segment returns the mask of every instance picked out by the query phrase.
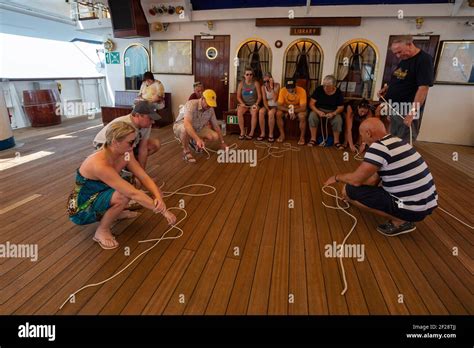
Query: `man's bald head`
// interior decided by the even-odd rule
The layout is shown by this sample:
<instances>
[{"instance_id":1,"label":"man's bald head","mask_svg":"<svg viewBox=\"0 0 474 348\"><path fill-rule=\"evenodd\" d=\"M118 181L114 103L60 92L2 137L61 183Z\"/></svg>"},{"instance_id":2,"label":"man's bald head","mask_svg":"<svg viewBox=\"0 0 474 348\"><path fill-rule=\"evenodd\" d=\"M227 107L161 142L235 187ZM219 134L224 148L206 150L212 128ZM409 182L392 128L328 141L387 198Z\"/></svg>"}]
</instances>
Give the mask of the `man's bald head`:
<instances>
[{"instance_id":1,"label":"man's bald head","mask_svg":"<svg viewBox=\"0 0 474 348\"><path fill-rule=\"evenodd\" d=\"M363 142L370 146L374 142L379 140L385 136L387 132L383 123L379 118L371 117L362 122L359 128L359 132L362 138Z\"/></svg>"}]
</instances>

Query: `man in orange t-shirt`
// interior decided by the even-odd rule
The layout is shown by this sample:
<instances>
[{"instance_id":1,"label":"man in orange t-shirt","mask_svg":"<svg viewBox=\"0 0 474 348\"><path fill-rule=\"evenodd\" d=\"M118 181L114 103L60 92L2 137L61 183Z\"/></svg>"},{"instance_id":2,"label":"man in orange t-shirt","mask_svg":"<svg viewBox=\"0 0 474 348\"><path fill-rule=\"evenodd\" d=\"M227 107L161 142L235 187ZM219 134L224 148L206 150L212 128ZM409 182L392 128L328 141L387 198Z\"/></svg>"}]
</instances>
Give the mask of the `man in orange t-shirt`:
<instances>
[{"instance_id":1,"label":"man in orange t-shirt","mask_svg":"<svg viewBox=\"0 0 474 348\"><path fill-rule=\"evenodd\" d=\"M294 80L288 80L285 85L285 87L280 90L278 101L278 109L276 115L278 128L280 132L280 136L277 140L277 142L284 142L285 137L283 117L289 117L292 121L298 117L300 130L300 138L297 145L304 145L305 143L306 120L307 112L307 97L306 92L303 88L296 86Z\"/></svg>"}]
</instances>

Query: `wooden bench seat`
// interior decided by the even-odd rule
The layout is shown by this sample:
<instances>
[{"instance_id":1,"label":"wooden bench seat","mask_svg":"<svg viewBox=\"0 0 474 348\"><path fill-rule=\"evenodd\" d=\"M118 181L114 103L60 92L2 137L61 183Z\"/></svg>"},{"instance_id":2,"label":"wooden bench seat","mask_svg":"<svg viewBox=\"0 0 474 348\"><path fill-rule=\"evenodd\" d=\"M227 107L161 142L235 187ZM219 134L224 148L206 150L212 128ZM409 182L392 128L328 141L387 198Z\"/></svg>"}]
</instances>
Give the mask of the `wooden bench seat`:
<instances>
[{"instance_id":1,"label":"wooden bench seat","mask_svg":"<svg viewBox=\"0 0 474 348\"><path fill-rule=\"evenodd\" d=\"M133 108L134 101L138 95L139 91L115 91L115 106L104 106L101 108L102 114L102 119L104 126L115 118L129 114ZM156 122L153 126L155 128L163 127L174 122L171 110L171 93L165 93L165 108L157 112L162 118L161 120Z\"/></svg>"},{"instance_id":2,"label":"wooden bench seat","mask_svg":"<svg viewBox=\"0 0 474 348\"><path fill-rule=\"evenodd\" d=\"M226 129L228 134L240 134L240 129L238 124L229 124L227 116L237 116L237 100L236 93L230 93L230 102L229 100L230 109L223 113L224 120L227 124ZM285 119L284 122L285 135L286 139L299 139L300 133L299 126L299 122L296 118L295 120ZM244 113L244 126L247 130L247 133L249 133L251 129L251 115L249 111ZM275 118L274 137L275 139L279 137L279 132ZM268 114L265 117L265 132L267 138L268 136ZM260 134L260 127L257 119L257 125L255 131L255 137L258 137ZM309 127L308 125L305 138L308 140L310 139Z\"/></svg>"}]
</instances>

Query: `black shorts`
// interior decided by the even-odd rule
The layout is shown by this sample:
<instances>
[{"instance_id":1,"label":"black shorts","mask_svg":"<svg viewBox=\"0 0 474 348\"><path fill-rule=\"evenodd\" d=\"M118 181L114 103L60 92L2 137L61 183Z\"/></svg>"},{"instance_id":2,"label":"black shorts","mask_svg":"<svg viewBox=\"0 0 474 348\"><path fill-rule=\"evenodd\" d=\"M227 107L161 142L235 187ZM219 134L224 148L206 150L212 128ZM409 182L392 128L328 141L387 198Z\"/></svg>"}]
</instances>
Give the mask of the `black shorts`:
<instances>
[{"instance_id":1,"label":"black shorts","mask_svg":"<svg viewBox=\"0 0 474 348\"><path fill-rule=\"evenodd\" d=\"M361 186L354 186L347 184L346 187L346 193L349 199L356 201L370 208L384 212L403 221L414 222L421 221L435 209L433 208L427 211L420 212L416 212L400 208L399 209L398 200L392 196L380 186L369 186L365 185Z\"/></svg>"}]
</instances>

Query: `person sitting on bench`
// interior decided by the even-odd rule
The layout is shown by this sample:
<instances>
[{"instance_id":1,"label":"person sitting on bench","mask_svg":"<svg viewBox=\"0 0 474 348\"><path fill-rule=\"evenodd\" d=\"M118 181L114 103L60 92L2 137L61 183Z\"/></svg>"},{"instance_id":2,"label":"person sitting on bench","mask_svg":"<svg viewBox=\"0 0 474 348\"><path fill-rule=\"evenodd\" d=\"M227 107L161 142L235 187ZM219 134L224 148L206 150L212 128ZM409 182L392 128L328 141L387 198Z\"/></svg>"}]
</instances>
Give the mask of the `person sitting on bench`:
<instances>
[{"instance_id":1,"label":"person sitting on bench","mask_svg":"<svg viewBox=\"0 0 474 348\"><path fill-rule=\"evenodd\" d=\"M370 117L374 117L373 112L367 100L363 98L361 101L353 100L347 105L346 110L345 121L346 140L352 152L358 152L363 150L360 149L361 143L361 138L359 135L359 128L361 123L366 119Z\"/></svg>"},{"instance_id":2,"label":"person sitting on bench","mask_svg":"<svg viewBox=\"0 0 474 348\"><path fill-rule=\"evenodd\" d=\"M102 148L85 159L77 170L75 187L68 199L68 214L71 221L76 224L81 225L100 222L93 238L103 249L113 249L119 246L111 231L111 226L116 220L137 217L137 213L126 210L131 199L135 200L140 205L164 216L170 225L175 224L176 218L174 214L167 210L161 191L143 169L141 165L137 162L133 153L133 148L136 144L137 130L133 125L127 122L117 121L108 125L105 137L105 142ZM152 197L134 187L119 175L125 167L139 179L150 193Z\"/></svg>"},{"instance_id":3,"label":"person sitting on bench","mask_svg":"<svg viewBox=\"0 0 474 348\"><path fill-rule=\"evenodd\" d=\"M254 81L253 76L254 76L252 68L246 68L244 74L244 79L238 84L237 95L238 104L237 113L240 132L239 140L245 139L250 140L253 138L255 129L257 124L257 116L259 109L259 104L262 98L261 95L260 85L258 81ZM244 121L244 113L250 110L251 117L251 130L249 134L245 134Z\"/></svg>"},{"instance_id":4,"label":"person sitting on bench","mask_svg":"<svg viewBox=\"0 0 474 348\"><path fill-rule=\"evenodd\" d=\"M214 109L217 105L216 100L216 94L213 90L209 89L204 91L202 97L198 99L189 100L182 109L174 124L173 129L175 135L180 141L183 147L183 158L186 162L195 163L196 159L192 155L190 151L190 145L196 152L205 146L204 141L216 141L220 140L221 148L225 149L227 146L224 141L220 128L215 115ZM206 126L210 120L213 129Z\"/></svg>"},{"instance_id":5,"label":"person sitting on bench","mask_svg":"<svg viewBox=\"0 0 474 348\"><path fill-rule=\"evenodd\" d=\"M331 185L337 182L345 183L342 193L343 198L361 209L389 219L386 223L379 225L376 230L387 236L394 236L412 231L416 229L414 222L422 221L426 216L430 215L437 206L438 196L432 175L426 163L418 152L409 144L397 137L388 134L382 121L374 117L363 121L359 130L362 141L369 146L364 156L364 160L354 172L331 176L324 185Z\"/></svg>"},{"instance_id":6,"label":"person sitting on bench","mask_svg":"<svg viewBox=\"0 0 474 348\"><path fill-rule=\"evenodd\" d=\"M202 83L197 81L193 84L193 88L194 92L192 93L188 99L188 100L199 99L202 97L203 87Z\"/></svg>"},{"instance_id":7,"label":"person sitting on bench","mask_svg":"<svg viewBox=\"0 0 474 348\"><path fill-rule=\"evenodd\" d=\"M135 102L144 101L148 101L154 105L155 110L161 110L165 108L165 97L164 86L159 80L155 80L154 76L152 72L145 72L143 78L143 82L141 86L139 94Z\"/></svg>"},{"instance_id":8,"label":"person sitting on bench","mask_svg":"<svg viewBox=\"0 0 474 348\"><path fill-rule=\"evenodd\" d=\"M259 141L263 141L265 137L265 114L269 113L268 114L268 119L269 135L268 140L270 143L274 142L274 135L273 137L275 123L275 119L278 103L277 103L279 95L280 88L280 84L274 81L272 76L270 72L266 72L263 77L262 96L264 106L260 109L259 114L260 136L256 139Z\"/></svg>"},{"instance_id":9,"label":"person sitting on bench","mask_svg":"<svg viewBox=\"0 0 474 348\"><path fill-rule=\"evenodd\" d=\"M307 97L306 92L303 88L296 86L294 80L287 80L285 86L285 87L280 90L278 101L278 109L276 114L277 118L277 124L280 134L280 135L276 142L283 142L285 138L285 134L283 117L288 117L292 120L296 119L297 116L299 120L300 138L297 145L305 145L305 140L307 108Z\"/></svg>"},{"instance_id":10,"label":"person sitting on bench","mask_svg":"<svg viewBox=\"0 0 474 348\"><path fill-rule=\"evenodd\" d=\"M344 98L342 93L339 88L336 87L336 78L332 75L327 75L323 80L323 85L316 88L311 97L309 105L311 111L309 116L309 120L311 135L311 139L307 146L313 146L317 144L316 138L317 134L317 130L321 117L326 117L328 122L330 122L333 130L334 138L334 144L338 150L344 148L342 144L340 144L340 134L342 130L342 119L341 114L344 108Z\"/></svg>"}]
</instances>

